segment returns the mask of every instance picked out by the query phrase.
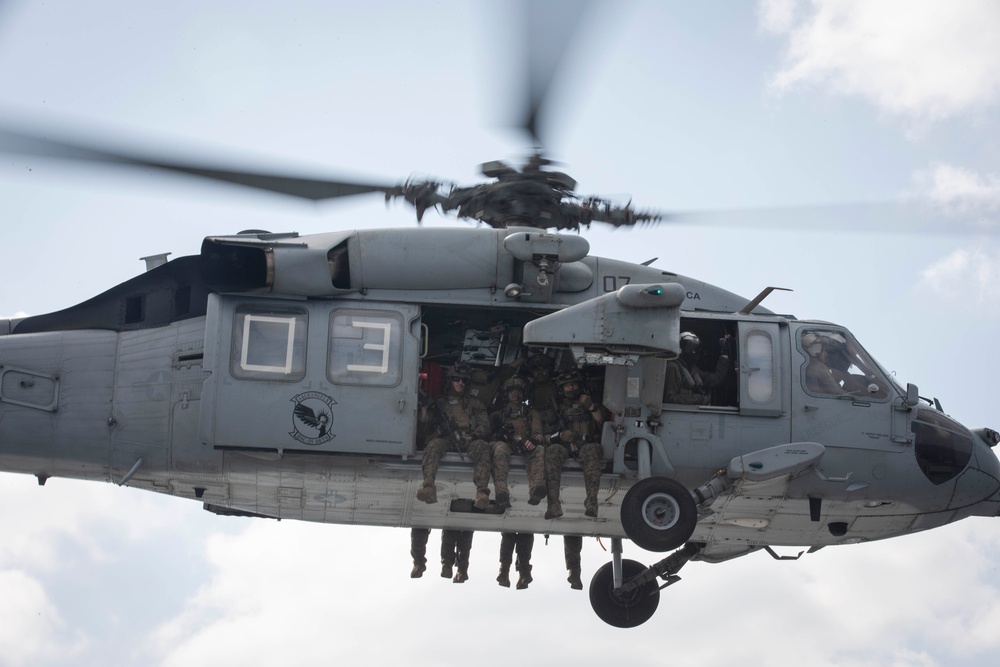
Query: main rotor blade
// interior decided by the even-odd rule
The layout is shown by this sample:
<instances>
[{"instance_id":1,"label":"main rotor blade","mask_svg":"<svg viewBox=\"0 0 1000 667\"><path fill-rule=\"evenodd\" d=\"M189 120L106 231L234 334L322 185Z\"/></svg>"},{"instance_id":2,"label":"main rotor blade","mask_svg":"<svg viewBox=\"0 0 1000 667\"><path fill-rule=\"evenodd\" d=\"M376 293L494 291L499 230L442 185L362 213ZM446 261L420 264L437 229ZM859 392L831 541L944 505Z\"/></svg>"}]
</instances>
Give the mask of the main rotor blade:
<instances>
[{"instance_id":1,"label":"main rotor blade","mask_svg":"<svg viewBox=\"0 0 1000 667\"><path fill-rule=\"evenodd\" d=\"M584 16L588 13L592 0L583 2L571 0L524 0L522 7L524 17L526 47L525 54L527 94L527 105L521 125L529 134L537 147L541 146L539 126L539 117L554 85L557 73L561 68Z\"/></svg>"},{"instance_id":2,"label":"main rotor blade","mask_svg":"<svg viewBox=\"0 0 1000 667\"><path fill-rule=\"evenodd\" d=\"M315 201L376 192L387 193L397 187L392 185L321 179L232 169L189 163L88 145L79 142L45 137L11 130L0 129L0 152L38 157L142 169L152 168L220 182L231 183L262 190Z\"/></svg>"},{"instance_id":3,"label":"main rotor blade","mask_svg":"<svg viewBox=\"0 0 1000 667\"><path fill-rule=\"evenodd\" d=\"M954 234L959 233L994 235L1000 232L1000 216L993 202L967 197L960 200L940 201L930 196L912 196L891 200L832 204L687 211L675 211L662 215L662 223L697 226L776 230L784 232L848 232ZM858 237L847 236L844 241L844 248L848 248Z\"/></svg>"}]
</instances>

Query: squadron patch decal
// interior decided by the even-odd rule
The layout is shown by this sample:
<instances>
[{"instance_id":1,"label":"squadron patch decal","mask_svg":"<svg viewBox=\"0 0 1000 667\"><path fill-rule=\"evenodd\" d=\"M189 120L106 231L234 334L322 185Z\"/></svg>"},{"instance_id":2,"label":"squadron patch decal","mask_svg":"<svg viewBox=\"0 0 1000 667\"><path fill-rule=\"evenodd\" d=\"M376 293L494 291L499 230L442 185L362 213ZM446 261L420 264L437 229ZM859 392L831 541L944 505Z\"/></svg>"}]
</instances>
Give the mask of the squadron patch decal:
<instances>
[{"instance_id":1,"label":"squadron patch decal","mask_svg":"<svg viewBox=\"0 0 1000 667\"><path fill-rule=\"evenodd\" d=\"M316 391L302 392L290 399L294 404L292 420L293 431L288 434L298 441L311 446L317 446L325 443L336 437L331 431L333 419L333 407L337 403L332 397Z\"/></svg>"}]
</instances>

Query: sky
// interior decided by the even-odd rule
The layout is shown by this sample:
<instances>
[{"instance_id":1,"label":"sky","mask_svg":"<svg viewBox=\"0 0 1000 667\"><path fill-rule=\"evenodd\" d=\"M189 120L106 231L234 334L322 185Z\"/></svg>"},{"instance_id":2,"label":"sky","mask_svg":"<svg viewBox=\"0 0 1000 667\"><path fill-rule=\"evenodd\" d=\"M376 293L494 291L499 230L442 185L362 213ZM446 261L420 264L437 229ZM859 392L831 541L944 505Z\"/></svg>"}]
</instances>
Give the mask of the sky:
<instances>
[{"instance_id":1,"label":"sky","mask_svg":"<svg viewBox=\"0 0 1000 667\"><path fill-rule=\"evenodd\" d=\"M764 304L775 311L842 324L886 367L969 427L996 426L992 379L1000 373L1000 268L1000 47L1000 5L990 0L682 2L595 3L584 20L542 119L545 148L579 183L578 190L669 212L715 212L705 221L586 233L594 254L658 266L752 297L769 284L795 290L773 293ZM307 665L378 662L413 666L571 663L761 665L993 666L1000 651L1000 521L977 518L918 535L865 545L828 548L789 563L758 553L720 565L690 563L647 624L628 631L605 626L564 579L560 538L535 542L535 581L526 592L496 586L498 536L476 534L469 581L459 587L429 571L421 580L409 579L408 531L217 517L189 502L107 485L1 474L0 487L0 665ZM319 2L59 0L44 3L0 1L0 126L34 127L274 170L395 181L426 175L471 184L482 161L523 159L531 145L513 124L521 59L511 2ZM304 233L413 224L413 212L375 197L319 204L146 172L131 174L0 156L1 275L0 318L49 312L78 303L144 270L140 256L195 254L203 237L253 228ZM596 540L584 542L585 582L609 557ZM916 198L923 214L909 218L886 203ZM656 557L626 543L625 556L651 563ZM427 215L425 225L462 226Z\"/></svg>"}]
</instances>

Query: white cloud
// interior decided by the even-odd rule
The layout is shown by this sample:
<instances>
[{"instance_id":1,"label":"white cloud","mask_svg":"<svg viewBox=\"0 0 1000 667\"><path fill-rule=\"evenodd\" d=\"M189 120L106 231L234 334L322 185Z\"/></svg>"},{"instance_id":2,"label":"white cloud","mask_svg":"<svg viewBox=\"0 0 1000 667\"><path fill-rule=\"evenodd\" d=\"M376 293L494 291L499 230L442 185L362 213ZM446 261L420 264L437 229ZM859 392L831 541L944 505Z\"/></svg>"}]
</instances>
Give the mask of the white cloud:
<instances>
[{"instance_id":1,"label":"white cloud","mask_svg":"<svg viewBox=\"0 0 1000 667\"><path fill-rule=\"evenodd\" d=\"M911 206L902 210L909 215L907 222L911 229L917 229L923 221L929 223L930 229L952 233L961 231L990 232L1000 228L1000 176L992 173L981 174L969 169L946 163L934 163L929 168L913 172L911 189L907 194L907 202Z\"/></svg>"},{"instance_id":2,"label":"white cloud","mask_svg":"<svg viewBox=\"0 0 1000 667\"><path fill-rule=\"evenodd\" d=\"M981 174L965 168L945 163L937 163L913 175L913 193L919 202L929 202L929 206L924 203L922 214L930 213L940 231L992 231L1000 227L1000 177L996 174ZM946 299L951 303L981 312L993 313L992 309L984 312L981 307L996 305L1000 300L1000 250L996 248L989 236L985 236L950 251L921 270L917 288Z\"/></svg>"},{"instance_id":3,"label":"white cloud","mask_svg":"<svg viewBox=\"0 0 1000 667\"><path fill-rule=\"evenodd\" d=\"M61 646L54 638L63 627L64 623L56 607L49 599L41 583L31 575L21 570L0 570L0 663L6 667L16 667L22 665L32 665L68 656L74 652L72 647Z\"/></svg>"},{"instance_id":4,"label":"white cloud","mask_svg":"<svg viewBox=\"0 0 1000 667\"><path fill-rule=\"evenodd\" d=\"M73 557L93 561L106 561L115 557L107 548L109 535L115 535L115 542L140 541L165 529L176 529L183 519L173 504L164 504L159 496L132 489L114 487L110 485L62 479L49 480L44 487L39 487L33 477L25 475L1 475L0 481L0 521L8 534L0 543L0 567L30 567L35 571L52 571L64 566L67 556L64 551L66 540L74 544ZM23 502L23 498L31 498L30 504Z\"/></svg>"},{"instance_id":5,"label":"white cloud","mask_svg":"<svg viewBox=\"0 0 1000 667\"><path fill-rule=\"evenodd\" d=\"M760 0L757 10L758 22L761 28L767 32L777 34L789 31L793 27L798 6L798 0Z\"/></svg>"},{"instance_id":6,"label":"white cloud","mask_svg":"<svg viewBox=\"0 0 1000 667\"><path fill-rule=\"evenodd\" d=\"M254 666L286 661L291 654L299 665L362 662L427 666L470 661L488 667L524 660L533 665L558 655L563 662L584 664L609 658L638 667L663 664L664 636L669 640L671 662L730 665L735 651L748 664L795 665L807 654L810 665L928 665L963 664L959 658L977 659L1000 650L1000 639L988 623L997 616L1000 593L991 555L1000 545L989 520L973 520L920 535L863 546L831 548L790 563L773 561L761 553L721 565L691 564L682 572L683 582L662 592L659 612L647 624L632 632L607 627L592 614L586 592L571 592L563 579L561 539L555 538L547 547L538 535L533 559L535 582L526 592L499 588L495 582L498 536L479 532L473 546L471 580L459 587L439 578L432 566L421 580L408 579L407 531L281 522L252 522L239 534L210 539L205 555L215 570L210 582L189 599L184 611L162 625L153 639L162 667L218 664L219 660ZM586 540L584 566L590 573L607 559L592 540ZM626 557L649 562L659 557L626 544ZM433 564L438 532L433 532L428 553Z\"/></svg>"},{"instance_id":7,"label":"white cloud","mask_svg":"<svg viewBox=\"0 0 1000 667\"><path fill-rule=\"evenodd\" d=\"M1000 4L989 0L958 0L950 3L933 0L834 0L795 5L791 0L765 0L758 8L758 23L763 30L788 37L786 59L771 81L778 92L806 85L823 86L838 94L861 96L873 102L880 110L914 121L935 121L997 103L1000 92Z\"/></svg>"},{"instance_id":8,"label":"white cloud","mask_svg":"<svg viewBox=\"0 0 1000 667\"><path fill-rule=\"evenodd\" d=\"M1000 210L1000 176L992 174L981 175L971 170L944 163L940 163L932 166L928 172L918 175L918 182L923 181L927 187L927 193L933 201L951 212L962 214L981 212L995 212Z\"/></svg>"},{"instance_id":9,"label":"white cloud","mask_svg":"<svg viewBox=\"0 0 1000 667\"><path fill-rule=\"evenodd\" d=\"M964 304L971 308L987 305L996 305L1000 299L1000 252L986 244L957 249L923 269L919 284L920 289L926 289L958 305Z\"/></svg>"}]
</instances>

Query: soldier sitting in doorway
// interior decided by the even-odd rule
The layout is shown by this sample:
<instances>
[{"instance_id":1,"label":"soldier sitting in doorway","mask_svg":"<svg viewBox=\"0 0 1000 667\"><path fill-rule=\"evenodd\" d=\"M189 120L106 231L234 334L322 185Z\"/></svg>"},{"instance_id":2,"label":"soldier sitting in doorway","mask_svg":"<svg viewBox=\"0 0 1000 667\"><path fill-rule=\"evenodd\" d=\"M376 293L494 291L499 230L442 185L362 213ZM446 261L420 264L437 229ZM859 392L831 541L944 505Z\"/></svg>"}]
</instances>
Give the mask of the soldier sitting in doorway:
<instances>
[{"instance_id":1,"label":"soldier sitting in doorway","mask_svg":"<svg viewBox=\"0 0 1000 667\"><path fill-rule=\"evenodd\" d=\"M510 508L510 496L508 482L510 457L515 453L525 458L529 492L529 504L536 505L547 495L544 466L544 448L532 434L541 430L541 423L536 413L529 409L525 401L526 384L522 378L512 377L504 385L505 403L501 409L490 416L496 438L492 444L493 473L497 506L501 509Z\"/></svg>"},{"instance_id":2,"label":"soldier sitting in doorway","mask_svg":"<svg viewBox=\"0 0 1000 667\"><path fill-rule=\"evenodd\" d=\"M582 391L582 376L578 371L572 370L557 376L556 383L560 389L560 395L555 405L560 430L550 435L535 434L546 446L545 460L548 506L545 518L550 519L561 517L563 513L560 497L562 468L567 458L574 457L582 464L586 496L584 505L586 517L598 517L597 493L600 486L602 449L600 443L600 426L603 421L602 407Z\"/></svg>"},{"instance_id":3,"label":"soldier sitting in doorway","mask_svg":"<svg viewBox=\"0 0 1000 667\"><path fill-rule=\"evenodd\" d=\"M484 439L490 433L489 422L485 407L480 401L466 395L471 373L467 364L459 363L452 368L447 378L445 395L420 409L420 420L428 424L428 441L423 454L422 467L424 478L422 485L416 494L417 499L428 504L437 502L436 477L442 456L450 450L471 455L473 466L473 481L477 489L474 506L478 509L486 509L489 504L489 481L492 457L490 447Z\"/></svg>"}]
</instances>

